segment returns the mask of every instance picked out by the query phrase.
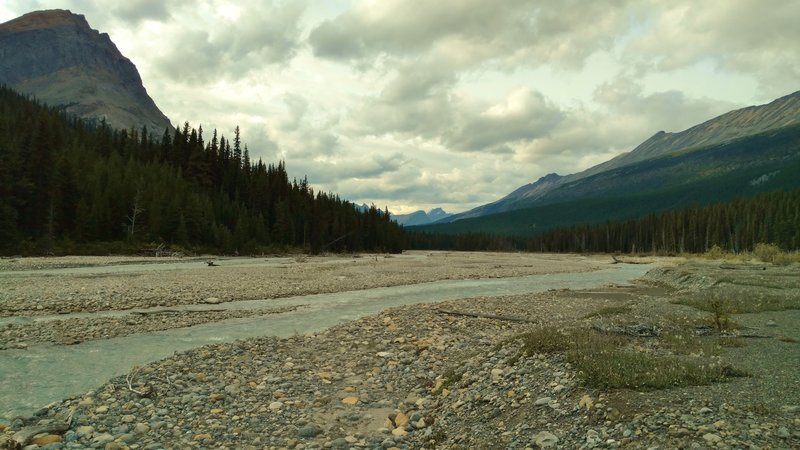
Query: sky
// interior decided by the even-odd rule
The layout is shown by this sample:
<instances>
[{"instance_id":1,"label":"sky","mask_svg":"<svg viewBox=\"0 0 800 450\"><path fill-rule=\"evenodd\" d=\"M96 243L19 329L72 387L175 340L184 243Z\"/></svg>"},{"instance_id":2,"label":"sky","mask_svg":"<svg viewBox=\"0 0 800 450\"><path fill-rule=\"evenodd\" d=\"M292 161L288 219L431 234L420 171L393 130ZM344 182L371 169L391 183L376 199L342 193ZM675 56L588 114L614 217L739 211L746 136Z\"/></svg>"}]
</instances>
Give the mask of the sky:
<instances>
[{"instance_id":1,"label":"sky","mask_svg":"<svg viewBox=\"0 0 800 450\"><path fill-rule=\"evenodd\" d=\"M566 174L578 172L631 149L658 131L680 131L735 108L767 102L800 89L800 0L296 0L1 0L0 23L33 10L61 8L85 15L92 28L108 33L121 52L135 63L150 95L175 125L190 123L231 137L237 124L253 158L269 162L285 161L290 177L307 177L312 187L400 214L438 207L458 213L495 200L551 172Z\"/></svg>"}]
</instances>

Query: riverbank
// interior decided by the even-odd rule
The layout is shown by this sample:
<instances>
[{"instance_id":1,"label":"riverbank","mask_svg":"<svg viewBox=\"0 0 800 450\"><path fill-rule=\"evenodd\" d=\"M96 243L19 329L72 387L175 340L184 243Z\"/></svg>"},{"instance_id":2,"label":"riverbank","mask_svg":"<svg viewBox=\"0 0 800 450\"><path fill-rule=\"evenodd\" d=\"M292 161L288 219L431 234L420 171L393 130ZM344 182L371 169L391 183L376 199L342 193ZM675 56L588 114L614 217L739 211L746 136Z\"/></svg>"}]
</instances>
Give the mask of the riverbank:
<instances>
[{"instance_id":1,"label":"riverbank","mask_svg":"<svg viewBox=\"0 0 800 450\"><path fill-rule=\"evenodd\" d=\"M636 286L609 286L587 290L553 290L538 294L489 297L395 308L317 333L280 338L258 338L198 348L135 369L86 394L52 405L31 418L9 422L6 435L37 423L58 423L71 415L69 429L51 434L62 448L403 448L533 448L551 445L560 448L648 448L652 447L793 448L800 445L800 393L796 368L800 363L800 317L795 309L732 316L739 325L730 337L712 333L683 343L683 354L671 341L709 323L710 313L683 303L689 298L706 296L712 288L729 296L754 295L772 303L798 295L793 268L770 268L759 273L745 268L734 277L716 264L701 262L657 269ZM686 358L727 364L751 376L726 378L726 382L661 390L589 387L567 352L525 352L525 334L535 330L583 331L600 329L610 333L634 323L659 332L653 337L626 337L627 350L644 355L681 354ZM503 263L490 263L493 255L469 255L459 262L463 274L503 270ZM562 256L539 263L523 262L512 270L548 270ZM609 262L607 258L574 259L572 268L582 269ZM762 337L737 337L742 331Z\"/></svg>"}]
</instances>

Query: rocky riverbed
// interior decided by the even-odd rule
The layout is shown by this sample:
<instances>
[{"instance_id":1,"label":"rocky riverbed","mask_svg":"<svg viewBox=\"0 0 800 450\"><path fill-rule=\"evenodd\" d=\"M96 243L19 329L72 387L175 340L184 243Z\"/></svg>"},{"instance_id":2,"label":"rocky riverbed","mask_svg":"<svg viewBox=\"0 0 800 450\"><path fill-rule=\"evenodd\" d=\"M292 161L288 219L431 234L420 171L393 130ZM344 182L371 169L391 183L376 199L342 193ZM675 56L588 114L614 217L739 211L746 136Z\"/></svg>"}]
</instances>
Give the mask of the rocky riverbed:
<instances>
[{"instance_id":1,"label":"rocky riverbed","mask_svg":"<svg viewBox=\"0 0 800 450\"><path fill-rule=\"evenodd\" d=\"M584 291L554 290L539 294L480 298L395 308L314 334L277 338L258 338L198 348L140 367L89 392L43 408L31 417L19 418L0 425L0 445L12 446L13 436L40 427L30 441L43 448L259 448L380 448L384 449L571 448L800 448L800 344L800 313L795 309L735 315L737 327L695 338L678 348L671 340L709 325L710 313L676 301L709 294L711 288L735 296L739 285L725 281L731 272L717 270L718 263L680 263L679 267L653 270L642 283ZM626 337L628 351L646 355L680 354L685 358L729 365L748 375L702 386L685 385L669 389L601 388L588 384L566 352L526 352L524 334L543 329L611 333L632 323L657 331L654 336ZM792 268L768 268L758 281L786 298L798 295ZM603 262L598 258L574 262L578 268ZM721 344L735 338L735 345Z\"/></svg>"}]
</instances>

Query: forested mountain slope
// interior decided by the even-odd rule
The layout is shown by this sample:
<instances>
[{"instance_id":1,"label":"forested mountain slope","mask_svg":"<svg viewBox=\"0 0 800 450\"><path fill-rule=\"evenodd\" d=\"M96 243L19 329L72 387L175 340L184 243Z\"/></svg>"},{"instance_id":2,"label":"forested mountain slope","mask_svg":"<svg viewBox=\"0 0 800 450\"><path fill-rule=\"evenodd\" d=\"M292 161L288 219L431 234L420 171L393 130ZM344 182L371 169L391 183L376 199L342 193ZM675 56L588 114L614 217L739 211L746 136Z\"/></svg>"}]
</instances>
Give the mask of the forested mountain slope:
<instances>
[{"instance_id":1,"label":"forested mountain slope","mask_svg":"<svg viewBox=\"0 0 800 450\"><path fill-rule=\"evenodd\" d=\"M750 196L763 192L800 187L800 125L796 124L729 142L646 160L596 174L551 190L548 194L550 202L543 205L461 220L451 223L415 227L411 229L440 233L488 232L510 236L530 237L560 227L634 218L678 208L696 206Z\"/></svg>"},{"instance_id":2,"label":"forested mountain slope","mask_svg":"<svg viewBox=\"0 0 800 450\"><path fill-rule=\"evenodd\" d=\"M767 104L747 107L729 112L677 133L658 132L631 151L579 173L562 176L550 174L533 183L522 186L501 199L466 212L454 215L440 222L448 222L566 201L615 196L619 194L619 185L628 186L631 180L625 177L613 181L613 178L632 170L643 174L640 168L647 167L647 161L677 157L696 151L702 151L758 136L764 136L782 129L800 124L800 90L775 100ZM707 175L707 167L701 166L692 167L686 166L679 175L686 176L689 183ZM712 166L728 165L728 172L735 168L724 153L716 153L719 162L711 161ZM749 156L753 159L759 158L759 148L751 148ZM684 178L675 178L669 181L671 185L682 183ZM652 184L656 189L662 180L656 177ZM740 155L736 155L737 163L741 163Z\"/></svg>"}]
</instances>

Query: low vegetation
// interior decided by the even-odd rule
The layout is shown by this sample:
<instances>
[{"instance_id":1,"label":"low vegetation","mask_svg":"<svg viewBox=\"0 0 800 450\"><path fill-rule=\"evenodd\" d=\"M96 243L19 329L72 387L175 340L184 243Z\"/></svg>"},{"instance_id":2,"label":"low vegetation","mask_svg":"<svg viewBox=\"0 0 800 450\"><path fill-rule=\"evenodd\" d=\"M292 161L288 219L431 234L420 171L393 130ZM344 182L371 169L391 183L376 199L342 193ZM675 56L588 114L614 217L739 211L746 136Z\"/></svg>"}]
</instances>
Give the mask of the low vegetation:
<instances>
[{"instance_id":1,"label":"low vegetation","mask_svg":"<svg viewBox=\"0 0 800 450\"><path fill-rule=\"evenodd\" d=\"M666 340L665 348L661 349L636 345L636 339L623 336L605 334L592 331L575 331L567 332L552 328L538 328L509 339L501 345L511 345L514 341L521 344L519 357L537 354L563 354L576 370L584 383L590 387L608 389L622 388L639 389L663 389L682 386L702 385L746 375L712 356L716 352L709 350L701 351L705 348L719 348L719 341L703 341L698 337L683 336L687 340L680 345L674 340ZM698 352L688 355L667 350L679 348L698 348ZM686 346L687 342L704 344L698 347Z\"/></svg>"},{"instance_id":2,"label":"low vegetation","mask_svg":"<svg viewBox=\"0 0 800 450\"><path fill-rule=\"evenodd\" d=\"M720 331L730 328L732 323L729 316L737 314L754 313L769 311L779 311L793 309L800 309L800 298L793 296L765 296L754 297L735 295L726 297L710 296L697 296L678 298L675 303L686 305L712 314L711 319L716 328Z\"/></svg>"}]
</instances>

